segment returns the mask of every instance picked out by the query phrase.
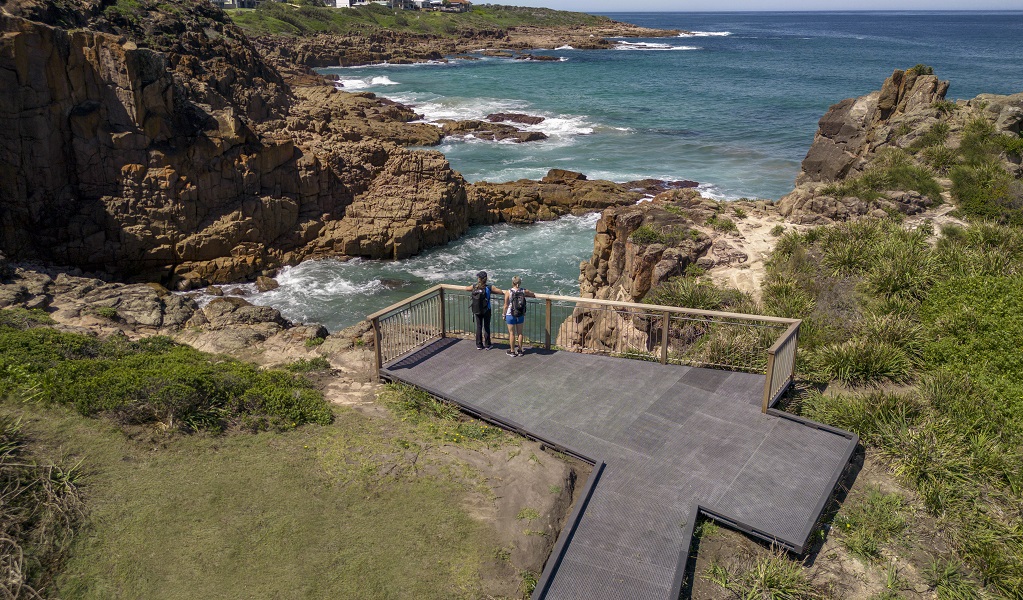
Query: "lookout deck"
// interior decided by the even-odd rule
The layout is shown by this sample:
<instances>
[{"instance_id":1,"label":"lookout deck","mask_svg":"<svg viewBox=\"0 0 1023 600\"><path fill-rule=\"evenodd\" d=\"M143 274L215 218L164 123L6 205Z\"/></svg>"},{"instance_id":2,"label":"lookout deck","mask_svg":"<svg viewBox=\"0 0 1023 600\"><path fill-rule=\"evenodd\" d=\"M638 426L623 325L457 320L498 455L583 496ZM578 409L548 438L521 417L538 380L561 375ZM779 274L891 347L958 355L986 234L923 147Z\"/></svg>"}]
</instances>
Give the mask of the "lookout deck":
<instances>
[{"instance_id":1,"label":"lookout deck","mask_svg":"<svg viewBox=\"0 0 1023 600\"><path fill-rule=\"evenodd\" d=\"M482 417L589 460L596 465L532 598L596 600L675 600L679 595L697 513L708 515L732 527L801 552L825 504L847 464L857 442L855 435L762 407L766 375L624 359L597 355L535 348L521 358L508 357L502 349L476 351L473 341L443 337L382 366L381 376L414 385Z\"/></svg>"}]
</instances>

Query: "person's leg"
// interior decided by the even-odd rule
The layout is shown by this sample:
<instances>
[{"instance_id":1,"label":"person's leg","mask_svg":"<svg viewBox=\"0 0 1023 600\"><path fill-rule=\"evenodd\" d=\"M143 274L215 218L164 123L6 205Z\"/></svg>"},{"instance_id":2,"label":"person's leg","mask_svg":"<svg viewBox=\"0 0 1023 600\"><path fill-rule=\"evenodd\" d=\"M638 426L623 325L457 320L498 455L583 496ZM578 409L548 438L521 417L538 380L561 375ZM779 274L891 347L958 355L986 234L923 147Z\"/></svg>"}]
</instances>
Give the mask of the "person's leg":
<instances>
[{"instance_id":1,"label":"person's leg","mask_svg":"<svg viewBox=\"0 0 1023 600\"><path fill-rule=\"evenodd\" d=\"M515 325L509 323L507 326L509 337L509 346L508 354L515 355ZM508 319L506 316L506 321Z\"/></svg>"},{"instance_id":2,"label":"person's leg","mask_svg":"<svg viewBox=\"0 0 1023 600\"><path fill-rule=\"evenodd\" d=\"M518 338L518 353L524 353L523 344L523 333L524 327L523 323L516 324L516 334Z\"/></svg>"},{"instance_id":3,"label":"person's leg","mask_svg":"<svg viewBox=\"0 0 1023 600\"><path fill-rule=\"evenodd\" d=\"M491 324L492 312L488 311L482 316L484 334L483 339L483 346L488 349L491 347Z\"/></svg>"},{"instance_id":4,"label":"person's leg","mask_svg":"<svg viewBox=\"0 0 1023 600\"><path fill-rule=\"evenodd\" d=\"M484 347L483 340L484 317L480 315L474 315L475 323L475 333L476 347L479 349Z\"/></svg>"}]
</instances>

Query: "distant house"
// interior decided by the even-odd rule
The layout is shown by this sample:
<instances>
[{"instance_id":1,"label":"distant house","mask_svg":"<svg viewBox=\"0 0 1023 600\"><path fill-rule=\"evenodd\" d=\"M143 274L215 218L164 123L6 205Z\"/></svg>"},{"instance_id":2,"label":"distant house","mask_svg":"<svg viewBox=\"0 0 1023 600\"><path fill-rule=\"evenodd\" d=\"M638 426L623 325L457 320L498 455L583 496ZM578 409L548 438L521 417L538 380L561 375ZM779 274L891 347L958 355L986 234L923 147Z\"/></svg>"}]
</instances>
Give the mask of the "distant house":
<instances>
[{"instance_id":1,"label":"distant house","mask_svg":"<svg viewBox=\"0 0 1023 600\"><path fill-rule=\"evenodd\" d=\"M454 12L468 12L471 8L471 2L468 0L448 0L447 5L443 10Z\"/></svg>"}]
</instances>

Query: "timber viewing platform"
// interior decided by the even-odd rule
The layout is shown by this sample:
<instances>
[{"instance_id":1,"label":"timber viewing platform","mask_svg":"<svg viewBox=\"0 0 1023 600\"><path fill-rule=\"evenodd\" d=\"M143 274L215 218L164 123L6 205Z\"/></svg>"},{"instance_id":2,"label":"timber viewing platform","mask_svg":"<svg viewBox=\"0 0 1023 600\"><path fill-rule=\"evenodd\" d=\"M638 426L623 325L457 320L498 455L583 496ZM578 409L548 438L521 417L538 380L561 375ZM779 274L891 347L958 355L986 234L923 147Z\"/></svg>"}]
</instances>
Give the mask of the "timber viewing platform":
<instances>
[{"instance_id":1,"label":"timber viewing platform","mask_svg":"<svg viewBox=\"0 0 1023 600\"><path fill-rule=\"evenodd\" d=\"M381 378L414 385L474 415L595 465L533 591L533 599L602 599L675 600L680 596L695 523L700 515L801 554L857 443L855 435L772 408L793 380L799 320L539 294L530 301L526 316L527 354L513 359L500 350L477 351L468 293L460 286L438 285L370 316L375 335L377 368ZM508 339L502 318L496 313L493 339Z\"/></svg>"}]
</instances>

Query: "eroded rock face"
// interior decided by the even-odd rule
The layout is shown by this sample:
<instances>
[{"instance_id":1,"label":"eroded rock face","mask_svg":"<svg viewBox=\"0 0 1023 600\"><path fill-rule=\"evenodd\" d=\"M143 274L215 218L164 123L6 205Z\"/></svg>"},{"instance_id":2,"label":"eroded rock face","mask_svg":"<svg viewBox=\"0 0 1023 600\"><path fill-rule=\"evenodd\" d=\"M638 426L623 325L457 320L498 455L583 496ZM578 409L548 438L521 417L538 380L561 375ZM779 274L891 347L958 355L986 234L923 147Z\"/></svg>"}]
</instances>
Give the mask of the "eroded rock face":
<instances>
[{"instance_id":1,"label":"eroded rock face","mask_svg":"<svg viewBox=\"0 0 1023 600\"><path fill-rule=\"evenodd\" d=\"M827 182L837 181L862 170L870 155L880 147L891 142L896 128L903 125L916 128L937 121L938 111L934 104L944 98L949 85L949 81L940 81L935 75L918 75L911 71L896 70L884 83L881 90L856 99L847 99L832 106L821 119L814 141L803 162L797 184L814 181Z\"/></svg>"},{"instance_id":2,"label":"eroded rock face","mask_svg":"<svg viewBox=\"0 0 1023 600\"><path fill-rule=\"evenodd\" d=\"M413 111L369 94L350 95L321 84L291 92L245 43L215 55L221 41L185 35L178 55L141 48L119 36L85 30L71 31L3 14L0 18L0 88L5 90L0 102L0 250L17 259L36 259L116 276L158 280L180 288L249 278L299 260L326 246L341 247L371 258L390 256L375 248L409 246L407 230L424 230L416 251L451 238L431 233L438 225L414 221L419 213L433 219L454 206L455 222L466 219L462 179L430 154L420 158L398 145L438 143L441 135L434 126L407 123L417 117ZM182 66L212 53L215 66L237 54L248 72L214 70L226 80L181 79ZM375 219L395 222L361 231L362 216L380 194L403 196L417 202L416 211L372 211ZM396 232L400 239L384 239L378 244L351 244L382 230ZM354 227L337 227L355 202ZM264 76L274 80L273 89L259 97ZM340 232L349 237L322 242L325 233Z\"/></svg>"},{"instance_id":3,"label":"eroded rock face","mask_svg":"<svg viewBox=\"0 0 1023 600\"><path fill-rule=\"evenodd\" d=\"M912 71L895 70L878 91L833 105L820 121L814 141L803 162L793 191L778 202L780 213L795 223L816 224L870 217L882 217L891 212L914 216L933 206L936 200L914 191L882 190L877 198L837 197L827 186L862 175L879 154L890 149L914 154L915 146L938 122L947 127L945 146L954 149L958 147L967 124L976 118L990 122L997 132L1017 135L1023 125L1023 94L1007 96L982 95L972 100L949 103L944 101L949 82L939 80L933 75L919 75ZM1019 157L1005 156L1005 168L1018 177L1020 173ZM921 162L919 154L910 160Z\"/></svg>"}]
</instances>

